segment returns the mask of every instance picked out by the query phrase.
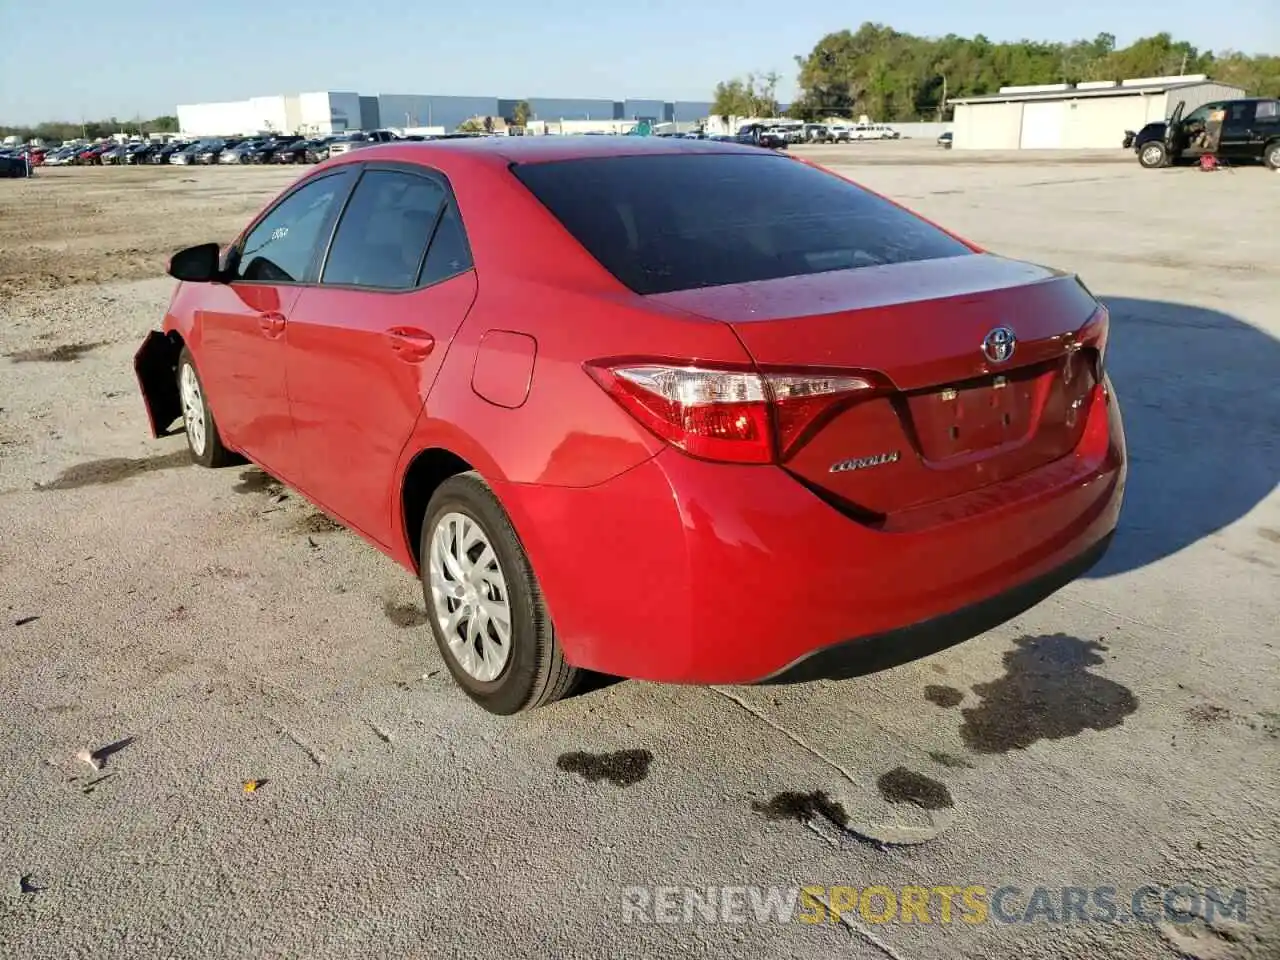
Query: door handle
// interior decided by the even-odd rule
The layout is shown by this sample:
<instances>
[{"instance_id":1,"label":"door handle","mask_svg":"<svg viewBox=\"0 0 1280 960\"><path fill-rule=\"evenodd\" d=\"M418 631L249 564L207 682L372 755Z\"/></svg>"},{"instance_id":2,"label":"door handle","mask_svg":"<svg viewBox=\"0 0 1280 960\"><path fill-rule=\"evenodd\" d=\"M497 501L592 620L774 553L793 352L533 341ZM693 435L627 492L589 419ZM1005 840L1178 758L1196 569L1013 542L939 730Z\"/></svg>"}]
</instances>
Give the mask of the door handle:
<instances>
[{"instance_id":1,"label":"door handle","mask_svg":"<svg viewBox=\"0 0 1280 960\"><path fill-rule=\"evenodd\" d=\"M260 314L258 317L258 324L263 333L269 336L276 336L283 332L286 322L285 315L273 311Z\"/></svg>"},{"instance_id":2,"label":"door handle","mask_svg":"<svg viewBox=\"0 0 1280 960\"><path fill-rule=\"evenodd\" d=\"M429 333L419 329L407 327L393 327L386 332L390 348L402 361L413 363L420 362L430 356L435 344L434 337Z\"/></svg>"}]
</instances>

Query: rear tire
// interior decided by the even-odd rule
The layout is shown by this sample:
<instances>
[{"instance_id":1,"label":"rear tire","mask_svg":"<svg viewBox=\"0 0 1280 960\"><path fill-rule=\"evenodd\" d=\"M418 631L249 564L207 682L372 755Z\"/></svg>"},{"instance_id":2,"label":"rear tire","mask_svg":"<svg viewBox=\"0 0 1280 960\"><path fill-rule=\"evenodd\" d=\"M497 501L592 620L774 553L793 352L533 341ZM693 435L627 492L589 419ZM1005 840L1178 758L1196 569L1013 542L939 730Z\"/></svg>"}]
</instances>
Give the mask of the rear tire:
<instances>
[{"instance_id":1,"label":"rear tire","mask_svg":"<svg viewBox=\"0 0 1280 960\"><path fill-rule=\"evenodd\" d=\"M225 447L220 436L192 355L185 345L180 353L177 370L178 392L189 450L195 463L210 468L217 468L236 462L239 458Z\"/></svg>"},{"instance_id":2,"label":"rear tire","mask_svg":"<svg viewBox=\"0 0 1280 960\"><path fill-rule=\"evenodd\" d=\"M1267 146L1264 152L1264 162L1268 168L1274 171L1280 170L1280 141Z\"/></svg>"},{"instance_id":3,"label":"rear tire","mask_svg":"<svg viewBox=\"0 0 1280 960\"><path fill-rule=\"evenodd\" d=\"M493 714L510 715L553 703L571 693L581 672L565 661L533 570L508 517L491 489L475 471L449 477L437 488L428 505L420 537L420 570L431 632L454 679L472 700Z\"/></svg>"},{"instance_id":4,"label":"rear tire","mask_svg":"<svg viewBox=\"0 0 1280 960\"><path fill-rule=\"evenodd\" d=\"M1163 143L1155 142L1150 142L1143 145L1139 151L1138 158L1141 166L1148 169L1156 169L1166 166L1168 162L1168 153Z\"/></svg>"}]
</instances>

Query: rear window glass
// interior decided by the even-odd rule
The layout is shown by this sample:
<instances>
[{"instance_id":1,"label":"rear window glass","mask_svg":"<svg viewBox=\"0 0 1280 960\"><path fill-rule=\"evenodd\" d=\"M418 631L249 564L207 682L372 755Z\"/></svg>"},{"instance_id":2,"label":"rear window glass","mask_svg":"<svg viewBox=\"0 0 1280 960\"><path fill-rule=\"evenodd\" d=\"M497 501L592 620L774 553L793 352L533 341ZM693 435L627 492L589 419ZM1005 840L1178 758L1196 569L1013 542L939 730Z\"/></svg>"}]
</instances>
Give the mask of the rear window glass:
<instances>
[{"instance_id":1,"label":"rear window glass","mask_svg":"<svg viewBox=\"0 0 1280 960\"><path fill-rule=\"evenodd\" d=\"M589 158L514 166L512 171L586 249L623 284L641 295L968 254L969 248L912 214L831 174L783 157L762 153L758 155L711 154Z\"/></svg>"}]
</instances>

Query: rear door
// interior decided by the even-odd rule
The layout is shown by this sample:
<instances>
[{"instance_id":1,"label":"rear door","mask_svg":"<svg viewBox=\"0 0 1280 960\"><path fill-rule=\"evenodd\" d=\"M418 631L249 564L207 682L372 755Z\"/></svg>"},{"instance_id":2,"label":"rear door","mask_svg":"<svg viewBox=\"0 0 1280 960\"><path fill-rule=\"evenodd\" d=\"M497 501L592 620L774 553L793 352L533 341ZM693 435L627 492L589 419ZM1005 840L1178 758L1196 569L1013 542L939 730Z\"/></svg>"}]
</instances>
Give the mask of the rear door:
<instances>
[{"instance_id":1,"label":"rear door","mask_svg":"<svg viewBox=\"0 0 1280 960\"><path fill-rule=\"evenodd\" d=\"M1218 155L1225 159L1237 161L1251 159L1257 155L1252 143L1254 133L1253 129L1258 101L1242 100L1225 103L1225 115L1223 119L1218 150Z\"/></svg>"},{"instance_id":2,"label":"rear door","mask_svg":"<svg viewBox=\"0 0 1280 960\"><path fill-rule=\"evenodd\" d=\"M390 543L394 469L452 340L475 299L477 284L462 220L446 178L417 165L369 164L364 169L339 222L322 269L320 285L304 290L291 315L287 368L290 405L304 466L299 486L342 519L378 542Z\"/></svg>"}]
</instances>

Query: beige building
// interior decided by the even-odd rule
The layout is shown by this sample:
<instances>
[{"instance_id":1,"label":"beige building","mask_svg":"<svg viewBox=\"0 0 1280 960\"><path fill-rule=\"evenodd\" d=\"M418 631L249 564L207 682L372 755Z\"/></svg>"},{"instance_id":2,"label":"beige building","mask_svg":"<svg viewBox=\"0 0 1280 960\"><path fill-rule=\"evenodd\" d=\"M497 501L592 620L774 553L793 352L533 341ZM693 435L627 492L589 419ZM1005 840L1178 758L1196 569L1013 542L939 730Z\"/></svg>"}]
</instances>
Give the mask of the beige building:
<instances>
[{"instance_id":1,"label":"beige building","mask_svg":"<svg viewBox=\"0 0 1280 960\"><path fill-rule=\"evenodd\" d=\"M1139 131L1146 123L1164 120L1181 100L1187 112L1207 102L1244 96L1244 89L1212 81L1203 74L1064 84L1002 87L998 94L952 99L947 102L954 106L953 148L983 150L1014 149L1105 149L1121 147L1125 130Z\"/></svg>"}]
</instances>

